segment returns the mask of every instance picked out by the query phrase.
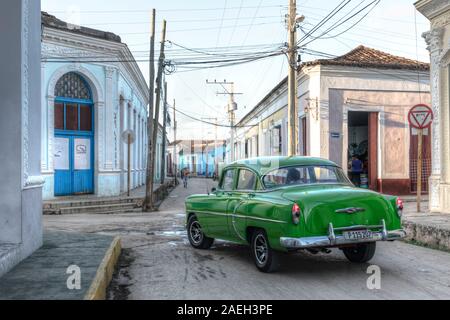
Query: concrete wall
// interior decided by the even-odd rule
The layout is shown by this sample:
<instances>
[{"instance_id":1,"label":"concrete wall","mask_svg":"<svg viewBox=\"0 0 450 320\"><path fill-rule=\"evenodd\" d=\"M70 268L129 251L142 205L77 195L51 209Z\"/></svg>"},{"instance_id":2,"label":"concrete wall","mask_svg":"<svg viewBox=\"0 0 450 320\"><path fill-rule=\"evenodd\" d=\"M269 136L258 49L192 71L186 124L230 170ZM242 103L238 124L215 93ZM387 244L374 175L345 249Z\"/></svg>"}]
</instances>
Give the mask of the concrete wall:
<instances>
[{"instance_id":1,"label":"concrete wall","mask_svg":"<svg viewBox=\"0 0 450 320\"><path fill-rule=\"evenodd\" d=\"M386 70L370 69L342 66L317 66L305 67L299 75L299 98L298 119L306 118L306 142L302 141L301 129L299 132L299 155L303 144L306 143L307 149L306 155L331 159L345 168L347 164L348 134L347 116L349 111L379 112L380 116L379 121L379 134L377 178L391 184L402 183L402 193L409 193L409 127L407 119L408 110L418 103L430 103L429 72L419 72L420 82L418 82L418 72L403 70ZM244 126L253 125L258 128L260 143L260 156L273 155L269 147L272 136L271 129L276 125L282 124L282 155L287 155L287 142L285 130L287 123L287 91L285 83L263 102L239 124ZM237 130L237 140L239 144L238 159L245 156L245 140L257 134L254 128L243 127Z\"/></svg>"},{"instance_id":2,"label":"concrete wall","mask_svg":"<svg viewBox=\"0 0 450 320\"><path fill-rule=\"evenodd\" d=\"M2 63L2 71L0 75L0 93L2 97L2 115L0 119L0 147L1 151L0 156L0 175L2 179L0 186L0 277L42 245L42 188L43 180L40 176L40 28L40 2L29 0L6 0L1 2L0 19L0 42L9 44L0 51L0 60L8 63Z\"/></svg>"},{"instance_id":3,"label":"concrete wall","mask_svg":"<svg viewBox=\"0 0 450 320\"><path fill-rule=\"evenodd\" d=\"M408 122L408 111L415 105L419 103L430 104L430 94L417 92L350 90L344 90L332 89L329 95L330 118L329 122L330 132L339 133L341 138L336 138L329 134L329 149L330 159L346 168L349 141L348 130L348 111L379 112L378 163L378 179L386 193L408 194L410 189L410 128Z\"/></svg>"}]
</instances>

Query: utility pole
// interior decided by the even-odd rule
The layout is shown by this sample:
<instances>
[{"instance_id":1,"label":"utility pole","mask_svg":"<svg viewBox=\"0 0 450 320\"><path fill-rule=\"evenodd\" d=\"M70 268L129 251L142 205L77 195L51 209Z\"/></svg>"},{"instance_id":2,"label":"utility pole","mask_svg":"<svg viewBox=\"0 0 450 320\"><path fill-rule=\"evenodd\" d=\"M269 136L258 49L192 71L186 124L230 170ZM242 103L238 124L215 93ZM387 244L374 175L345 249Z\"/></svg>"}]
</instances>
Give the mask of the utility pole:
<instances>
[{"instance_id":1,"label":"utility pole","mask_svg":"<svg viewBox=\"0 0 450 320\"><path fill-rule=\"evenodd\" d=\"M164 184L165 180L166 168L166 146L167 132L166 128L167 124L167 105L168 107L167 100L167 82L165 82L164 85L164 98L163 119L163 134L161 162L161 184Z\"/></svg>"},{"instance_id":2,"label":"utility pole","mask_svg":"<svg viewBox=\"0 0 450 320\"><path fill-rule=\"evenodd\" d=\"M149 72L149 111L147 121L147 157L146 180L146 196L143 205L143 211L146 211L151 208L152 204L152 189L151 189L153 173L152 164L152 151L153 147L152 143L153 129L154 96L154 92L155 90L154 86L155 70L154 60L155 50L155 31L156 15L156 11L154 8L152 11L151 29L150 46L150 55L149 59L150 63Z\"/></svg>"},{"instance_id":3,"label":"utility pole","mask_svg":"<svg viewBox=\"0 0 450 320\"><path fill-rule=\"evenodd\" d=\"M223 88L225 92L217 92L218 95L228 95L230 99L229 100L229 104L227 109L229 117L231 131L230 129L230 144L231 144L230 148L231 162L235 162L235 152L234 148L235 140L235 124L236 118L235 113L238 108L237 104L235 101L235 95L242 95L242 93L236 93L234 90L234 82L228 82L225 80L222 82L216 82L218 81L211 82L207 80L207 84L214 85L219 85ZM230 86L229 90L224 86Z\"/></svg>"},{"instance_id":4,"label":"utility pole","mask_svg":"<svg viewBox=\"0 0 450 320\"><path fill-rule=\"evenodd\" d=\"M176 111L176 101L174 98L173 108L173 112L174 132L174 147L173 156L174 176L176 186L178 184L177 173L178 169L177 164L178 164L177 151L177 130Z\"/></svg>"},{"instance_id":5,"label":"utility pole","mask_svg":"<svg viewBox=\"0 0 450 320\"><path fill-rule=\"evenodd\" d=\"M149 191L146 195L146 198L144 202L146 210L154 210L154 202L153 195L154 179L156 152L157 137L159 129L159 119L161 96L163 71L164 67L165 53L166 29L167 23L165 19L163 22L163 27L159 61L158 68L156 92L155 113L153 128L152 142L151 163L151 174L149 178L150 182L148 186Z\"/></svg>"},{"instance_id":6,"label":"utility pole","mask_svg":"<svg viewBox=\"0 0 450 320\"><path fill-rule=\"evenodd\" d=\"M289 43L288 53L289 63L288 88L288 156L293 156L297 154L298 125L297 96L297 19L297 0L289 0L289 17L288 21Z\"/></svg>"}]
</instances>

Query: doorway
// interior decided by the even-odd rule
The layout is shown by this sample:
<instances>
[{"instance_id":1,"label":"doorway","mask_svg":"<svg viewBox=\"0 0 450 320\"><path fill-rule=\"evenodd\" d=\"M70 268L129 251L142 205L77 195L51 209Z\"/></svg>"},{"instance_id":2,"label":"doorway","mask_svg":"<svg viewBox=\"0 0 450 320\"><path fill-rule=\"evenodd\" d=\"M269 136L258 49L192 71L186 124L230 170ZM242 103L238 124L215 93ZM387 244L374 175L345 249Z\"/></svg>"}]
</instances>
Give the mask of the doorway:
<instances>
[{"instance_id":1,"label":"doorway","mask_svg":"<svg viewBox=\"0 0 450 320\"><path fill-rule=\"evenodd\" d=\"M422 156L422 192L427 193L429 192L428 181L431 174L431 164L432 160L431 151L431 140L430 129L424 129L423 139ZM410 185L411 193L417 193L417 188L418 176L417 172L418 156L418 133L416 129L412 128L410 130Z\"/></svg>"},{"instance_id":2,"label":"doorway","mask_svg":"<svg viewBox=\"0 0 450 320\"><path fill-rule=\"evenodd\" d=\"M352 181L357 187L375 190L377 190L377 181L378 141L378 113L372 112L348 111L348 174Z\"/></svg>"},{"instance_id":3,"label":"doorway","mask_svg":"<svg viewBox=\"0 0 450 320\"><path fill-rule=\"evenodd\" d=\"M54 190L55 196L64 196L82 194L90 194L94 192L94 172L93 168L94 158L94 107L89 86L79 74L71 72L63 76L58 82L55 89L54 120L55 135L54 142L54 161L55 177Z\"/></svg>"}]
</instances>

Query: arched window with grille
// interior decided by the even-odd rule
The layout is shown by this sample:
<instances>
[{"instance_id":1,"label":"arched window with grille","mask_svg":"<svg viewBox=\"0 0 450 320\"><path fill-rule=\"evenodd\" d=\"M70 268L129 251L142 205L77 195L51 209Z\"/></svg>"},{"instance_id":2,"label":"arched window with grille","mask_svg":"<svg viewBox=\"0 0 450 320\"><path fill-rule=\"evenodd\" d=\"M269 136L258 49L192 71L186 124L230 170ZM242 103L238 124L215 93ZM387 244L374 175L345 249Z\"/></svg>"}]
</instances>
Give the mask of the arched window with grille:
<instances>
[{"instance_id":1,"label":"arched window with grille","mask_svg":"<svg viewBox=\"0 0 450 320\"><path fill-rule=\"evenodd\" d=\"M55 130L73 131L92 132L93 130L93 112L92 107L93 103L90 88L86 81L78 74L74 72L71 72L64 75L57 83L55 89Z\"/></svg>"}]
</instances>

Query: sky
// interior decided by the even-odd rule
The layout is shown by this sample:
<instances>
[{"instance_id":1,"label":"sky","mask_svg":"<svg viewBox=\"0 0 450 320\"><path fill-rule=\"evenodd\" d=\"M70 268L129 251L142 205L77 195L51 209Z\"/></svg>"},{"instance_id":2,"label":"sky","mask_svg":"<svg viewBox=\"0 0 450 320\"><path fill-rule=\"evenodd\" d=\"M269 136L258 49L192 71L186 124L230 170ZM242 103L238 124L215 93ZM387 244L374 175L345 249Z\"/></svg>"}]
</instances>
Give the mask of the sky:
<instances>
[{"instance_id":1,"label":"sky","mask_svg":"<svg viewBox=\"0 0 450 320\"><path fill-rule=\"evenodd\" d=\"M113 32L121 36L123 42L127 44L137 60L148 60L151 9L155 8L157 12L157 39L159 43L163 18L167 21L167 41L190 48L207 48L212 51L227 47L229 52L239 52L252 45L270 45L275 48L287 42L286 19L288 0L152 0L130 0L126 1L108 0L42 0L42 10L54 15L63 20L88 27ZM226 107L229 97L216 94L223 89L215 85L208 85L206 80L235 82L235 91L242 94L235 97L238 104L237 119L241 118L247 113L275 86L287 75L288 69L286 58L282 55L233 67L197 70L188 72L177 71L167 76L169 104L176 100L177 108L195 118L217 118L220 124L227 125ZM306 48L341 56L359 45L363 45L412 59L429 62L429 56L422 33L430 29L428 20L415 10L413 0L382 0L368 16L352 29L336 38L316 40L308 44ZM297 0L298 14L306 16L301 28L309 30L338 5L343 0ZM214 139L215 127L178 114L178 139ZM325 29L354 8L355 13L373 0L351 0L349 4L321 30ZM166 59L180 58L180 48L168 43ZM148 82L149 62L138 62L143 74ZM331 35L345 30L359 20L355 18L344 24ZM227 137L229 128L218 128L218 137ZM302 55L302 61L313 60L320 57ZM299 30L299 40L303 33Z\"/></svg>"}]
</instances>

